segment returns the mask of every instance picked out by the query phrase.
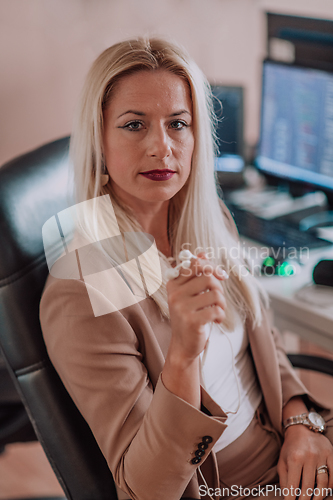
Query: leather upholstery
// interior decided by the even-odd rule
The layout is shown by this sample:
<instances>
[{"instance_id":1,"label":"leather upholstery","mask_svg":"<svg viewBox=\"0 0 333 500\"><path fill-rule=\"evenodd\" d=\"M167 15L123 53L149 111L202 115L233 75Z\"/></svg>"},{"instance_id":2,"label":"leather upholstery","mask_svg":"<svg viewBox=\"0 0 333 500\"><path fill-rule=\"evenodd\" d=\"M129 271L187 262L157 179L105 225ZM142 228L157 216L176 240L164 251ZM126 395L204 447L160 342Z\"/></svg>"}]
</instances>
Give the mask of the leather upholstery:
<instances>
[{"instance_id":1,"label":"leather upholstery","mask_svg":"<svg viewBox=\"0 0 333 500\"><path fill-rule=\"evenodd\" d=\"M34 441L37 439L27 414L22 404L21 399L16 389L11 376L8 371L3 359L0 354L0 453L8 443Z\"/></svg>"},{"instance_id":2,"label":"leather upholstery","mask_svg":"<svg viewBox=\"0 0 333 500\"><path fill-rule=\"evenodd\" d=\"M39 302L48 273L42 242L42 227L45 221L73 203L67 195L68 177L68 152L69 138L63 138L24 155L4 165L0 171L0 344L9 369L16 380L16 385L30 417L36 433L68 499L79 500L116 500L117 496L111 472L88 426L69 396L48 358L39 323Z\"/></svg>"}]
</instances>

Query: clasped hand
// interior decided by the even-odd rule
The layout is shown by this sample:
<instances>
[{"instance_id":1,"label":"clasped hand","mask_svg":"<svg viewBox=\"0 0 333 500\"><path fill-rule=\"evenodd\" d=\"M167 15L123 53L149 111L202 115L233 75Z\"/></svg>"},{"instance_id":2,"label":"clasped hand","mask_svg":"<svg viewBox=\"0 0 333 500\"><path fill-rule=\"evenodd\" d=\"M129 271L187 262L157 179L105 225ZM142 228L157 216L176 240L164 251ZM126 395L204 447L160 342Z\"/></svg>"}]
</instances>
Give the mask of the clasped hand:
<instances>
[{"instance_id":1,"label":"clasped hand","mask_svg":"<svg viewBox=\"0 0 333 500\"><path fill-rule=\"evenodd\" d=\"M205 324L211 322L222 323L225 319L225 313L226 301L224 296L223 289L220 282L228 277L226 273L218 267L213 267L206 258L204 253L200 253L196 258L192 258L190 267L186 268L180 268L179 276L175 279L171 280L167 283L167 288L173 347L177 347L179 355L190 361L198 357L205 347L207 340L205 334Z\"/></svg>"},{"instance_id":2,"label":"clasped hand","mask_svg":"<svg viewBox=\"0 0 333 500\"><path fill-rule=\"evenodd\" d=\"M300 499L309 499L314 492L313 500L321 500L330 494L326 489L333 488L333 448L329 440L323 435L319 433L315 433L302 424L290 426L286 430L284 443L282 447L278 464L278 470L281 490L285 489L286 495L284 495L286 500L294 500L301 490ZM317 474L317 468L327 464L328 472Z\"/></svg>"}]
</instances>

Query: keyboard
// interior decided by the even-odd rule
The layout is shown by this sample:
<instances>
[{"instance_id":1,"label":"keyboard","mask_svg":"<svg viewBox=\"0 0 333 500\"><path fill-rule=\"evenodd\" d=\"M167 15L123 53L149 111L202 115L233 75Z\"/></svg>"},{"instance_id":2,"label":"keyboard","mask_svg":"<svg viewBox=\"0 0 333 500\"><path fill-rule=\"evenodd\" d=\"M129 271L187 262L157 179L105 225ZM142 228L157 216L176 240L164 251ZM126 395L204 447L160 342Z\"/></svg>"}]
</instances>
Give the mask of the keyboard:
<instances>
[{"instance_id":1,"label":"keyboard","mask_svg":"<svg viewBox=\"0 0 333 500\"><path fill-rule=\"evenodd\" d=\"M241 209L235 205L228 202L227 205L234 218L240 234L248 238L261 243L265 246L276 249L281 247L292 250L301 251L307 248L310 250L333 245L332 242L322 239L310 232L301 231L298 227L276 219L265 219L245 210Z\"/></svg>"}]
</instances>

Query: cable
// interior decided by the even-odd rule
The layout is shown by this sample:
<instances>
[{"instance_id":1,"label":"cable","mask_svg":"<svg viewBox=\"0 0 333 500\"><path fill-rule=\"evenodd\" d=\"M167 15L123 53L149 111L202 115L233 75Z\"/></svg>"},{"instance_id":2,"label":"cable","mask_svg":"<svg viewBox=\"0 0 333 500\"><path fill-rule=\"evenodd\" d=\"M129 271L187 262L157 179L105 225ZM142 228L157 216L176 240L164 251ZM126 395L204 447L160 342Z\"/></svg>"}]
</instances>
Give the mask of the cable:
<instances>
[{"instance_id":1,"label":"cable","mask_svg":"<svg viewBox=\"0 0 333 500\"><path fill-rule=\"evenodd\" d=\"M200 468L200 466L198 466L197 469L198 470L203 481L206 487L207 494L210 500L214 500L214 499L209 493L209 489L210 489L206 481Z\"/></svg>"}]
</instances>

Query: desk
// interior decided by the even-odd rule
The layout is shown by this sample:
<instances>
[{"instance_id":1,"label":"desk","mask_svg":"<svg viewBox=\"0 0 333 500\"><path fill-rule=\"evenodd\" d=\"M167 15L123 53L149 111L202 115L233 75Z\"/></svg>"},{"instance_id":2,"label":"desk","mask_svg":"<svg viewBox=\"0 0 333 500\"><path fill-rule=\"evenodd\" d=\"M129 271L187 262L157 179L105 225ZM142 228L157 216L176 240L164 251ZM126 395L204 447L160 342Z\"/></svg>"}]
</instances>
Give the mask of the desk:
<instances>
[{"instance_id":1,"label":"desk","mask_svg":"<svg viewBox=\"0 0 333 500\"><path fill-rule=\"evenodd\" d=\"M318 345L333 352L333 288L329 287L328 293L332 295L331 303L326 307L316 306L307 301L298 299L295 295L301 288L312 282L312 271L317 262L322 259L333 259L333 243L331 247L318 250L312 250L301 269L296 275L287 277L273 276L268 277L263 276L258 279L269 294L271 303L271 307L274 315L274 324L282 331L289 331L297 334L302 338ZM258 244L249 240L243 240L251 255L251 248L262 248ZM250 263L257 265L255 259L250 259Z\"/></svg>"}]
</instances>

